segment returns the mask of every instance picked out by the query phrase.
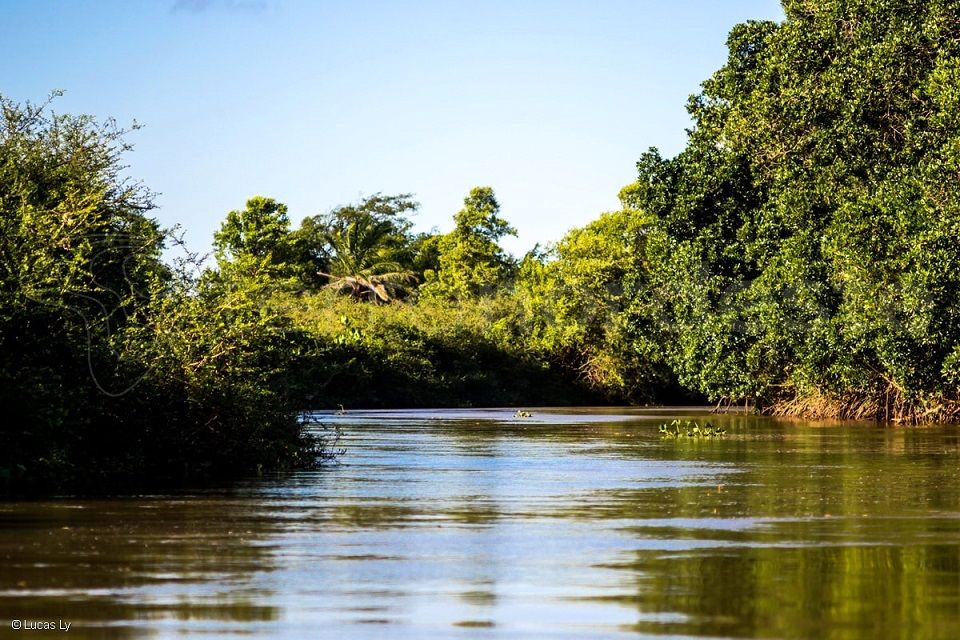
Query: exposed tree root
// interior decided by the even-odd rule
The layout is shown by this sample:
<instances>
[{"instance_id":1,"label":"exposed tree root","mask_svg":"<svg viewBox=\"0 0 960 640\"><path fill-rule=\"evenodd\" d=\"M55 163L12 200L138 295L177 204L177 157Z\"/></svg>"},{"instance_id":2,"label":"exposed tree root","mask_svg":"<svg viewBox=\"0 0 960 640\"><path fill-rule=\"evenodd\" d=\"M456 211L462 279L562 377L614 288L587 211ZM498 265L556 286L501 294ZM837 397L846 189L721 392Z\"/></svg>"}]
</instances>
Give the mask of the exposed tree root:
<instances>
[{"instance_id":1,"label":"exposed tree root","mask_svg":"<svg viewBox=\"0 0 960 640\"><path fill-rule=\"evenodd\" d=\"M851 393L840 395L831 394L816 390L797 393L788 397L782 397L763 408L763 413L774 416L788 416L819 420L830 419L868 420L906 424L950 423L960 421L960 398L950 398L940 394L909 396L891 381L886 380L872 393Z\"/></svg>"}]
</instances>

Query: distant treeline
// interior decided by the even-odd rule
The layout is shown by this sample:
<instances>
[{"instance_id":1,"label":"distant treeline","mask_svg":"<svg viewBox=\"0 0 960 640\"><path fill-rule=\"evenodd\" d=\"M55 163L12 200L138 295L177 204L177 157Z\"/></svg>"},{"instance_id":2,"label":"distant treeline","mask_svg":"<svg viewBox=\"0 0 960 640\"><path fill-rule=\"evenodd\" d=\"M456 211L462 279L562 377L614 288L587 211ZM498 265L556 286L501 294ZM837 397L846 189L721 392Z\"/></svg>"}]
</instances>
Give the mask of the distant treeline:
<instances>
[{"instance_id":1,"label":"distant treeline","mask_svg":"<svg viewBox=\"0 0 960 640\"><path fill-rule=\"evenodd\" d=\"M369 196L293 224L285 205L260 195L228 214L214 238L215 260L161 261L162 248L178 241L149 218L154 198L144 186L123 179L124 131L85 116L52 115L47 106L0 101L0 392L7 417L0 428L0 479L8 486L86 486L119 476L165 480L312 464L325 442L306 437L298 412L318 408L708 401L748 404L768 413L923 422L960 418L960 3L922 1L784 2L785 22L747 22L730 32L728 60L688 102L694 122L684 151L667 160L651 149L638 162L638 179L620 192L622 207L520 258L505 254L498 242L513 232L489 186L471 190L448 233L414 231L417 204L411 194Z\"/></svg>"},{"instance_id":2,"label":"distant treeline","mask_svg":"<svg viewBox=\"0 0 960 640\"><path fill-rule=\"evenodd\" d=\"M449 233L414 233L410 216L418 207L409 195L375 195L304 220L292 229L285 205L264 197L251 198L244 209L230 212L215 237L216 266L201 277L217 287L253 286L262 296L261 304L284 319L308 342L301 346L296 391L311 408L447 406L648 402L684 398L661 361L648 359L638 349L632 321L643 240L642 217L630 209L608 214L545 251L534 250L520 260L504 253L497 240L515 232L501 216L495 195L488 186L471 190Z\"/></svg>"}]
</instances>

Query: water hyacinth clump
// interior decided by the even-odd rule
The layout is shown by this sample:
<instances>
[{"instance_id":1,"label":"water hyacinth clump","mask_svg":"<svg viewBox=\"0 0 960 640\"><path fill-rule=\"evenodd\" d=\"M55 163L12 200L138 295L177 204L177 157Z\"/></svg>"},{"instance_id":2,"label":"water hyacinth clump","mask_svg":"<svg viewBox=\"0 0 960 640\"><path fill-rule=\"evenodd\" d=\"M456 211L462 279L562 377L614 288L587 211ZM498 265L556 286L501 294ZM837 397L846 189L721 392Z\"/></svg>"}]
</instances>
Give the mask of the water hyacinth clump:
<instances>
[{"instance_id":1,"label":"water hyacinth clump","mask_svg":"<svg viewBox=\"0 0 960 640\"><path fill-rule=\"evenodd\" d=\"M726 431L723 427L717 427L708 422L701 426L697 421L684 420L686 421L674 420L672 422L660 424L659 429L662 438L676 439L685 438L721 438L725 435Z\"/></svg>"}]
</instances>

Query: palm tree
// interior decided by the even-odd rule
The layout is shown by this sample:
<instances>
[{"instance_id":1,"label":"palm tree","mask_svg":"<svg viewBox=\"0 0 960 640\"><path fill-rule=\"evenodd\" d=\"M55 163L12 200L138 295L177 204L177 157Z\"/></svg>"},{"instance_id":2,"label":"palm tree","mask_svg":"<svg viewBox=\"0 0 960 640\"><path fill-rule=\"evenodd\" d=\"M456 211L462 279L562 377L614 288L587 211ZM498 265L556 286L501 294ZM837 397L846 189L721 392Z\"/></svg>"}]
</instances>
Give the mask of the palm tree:
<instances>
[{"instance_id":1,"label":"palm tree","mask_svg":"<svg viewBox=\"0 0 960 640\"><path fill-rule=\"evenodd\" d=\"M389 220L378 219L369 215L361 215L341 227L332 229L325 235L330 251L329 272L319 272L330 280L325 287L361 300L377 303L386 303L408 291L410 286L417 281L413 271L405 270L392 258L393 250L391 245L396 232L395 225Z\"/></svg>"}]
</instances>

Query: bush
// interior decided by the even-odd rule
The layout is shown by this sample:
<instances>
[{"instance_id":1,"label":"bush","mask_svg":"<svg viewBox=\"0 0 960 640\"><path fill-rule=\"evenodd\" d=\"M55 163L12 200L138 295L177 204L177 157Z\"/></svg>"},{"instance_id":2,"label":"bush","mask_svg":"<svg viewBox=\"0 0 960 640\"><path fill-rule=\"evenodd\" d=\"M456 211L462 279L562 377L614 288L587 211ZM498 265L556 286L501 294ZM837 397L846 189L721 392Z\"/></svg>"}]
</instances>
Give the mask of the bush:
<instances>
[{"instance_id":1,"label":"bush","mask_svg":"<svg viewBox=\"0 0 960 640\"><path fill-rule=\"evenodd\" d=\"M295 325L315 340L316 349L311 356L314 366L300 371L307 387L302 390L306 402L315 407L403 407L486 406L527 404L569 404L598 400L598 395L554 368L526 345L523 318L517 299L507 294L452 303L434 299L408 304L372 305L327 293L286 298L283 302Z\"/></svg>"},{"instance_id":2,"label":"bush","mask_svg":"<svg viewBox=\"0 0 960 640\"><path fill-rule=\"evenodd\" d=\"M282 377L297 337L279 317L261 309L257 283L235 284L191 281L160 262L165 235L146 214L153 206L151 192L123 178L124 129L83 116L49 115L45 105L19 105L0 97L0 393L0 401L9 414L0 427L0 480L9 492L36 489L83 490L106 486L120 477L152 482L216 473L243 473L263 467L312 462L316 444L304 436L293 399L283 391Z\"/></svg>"}]
</instances>

